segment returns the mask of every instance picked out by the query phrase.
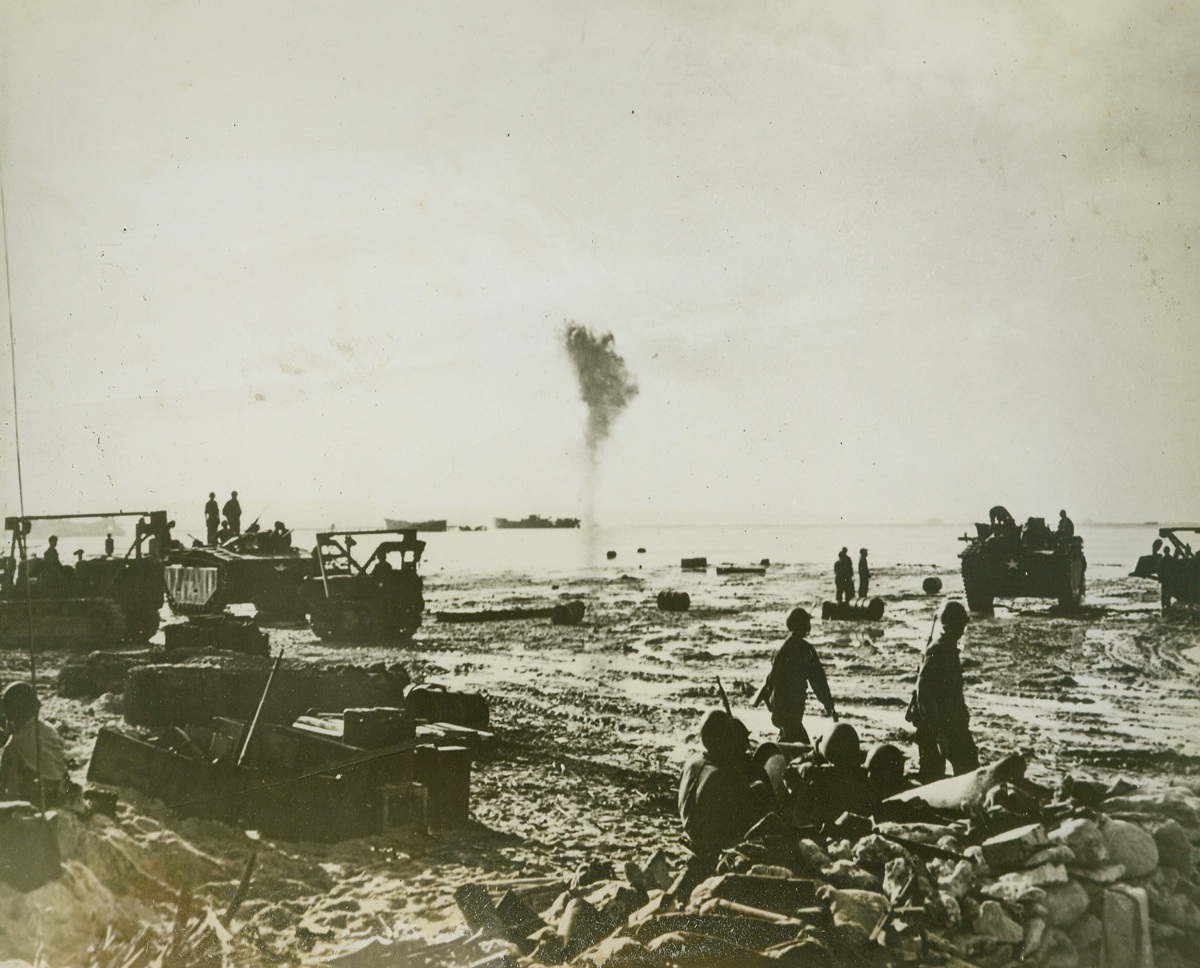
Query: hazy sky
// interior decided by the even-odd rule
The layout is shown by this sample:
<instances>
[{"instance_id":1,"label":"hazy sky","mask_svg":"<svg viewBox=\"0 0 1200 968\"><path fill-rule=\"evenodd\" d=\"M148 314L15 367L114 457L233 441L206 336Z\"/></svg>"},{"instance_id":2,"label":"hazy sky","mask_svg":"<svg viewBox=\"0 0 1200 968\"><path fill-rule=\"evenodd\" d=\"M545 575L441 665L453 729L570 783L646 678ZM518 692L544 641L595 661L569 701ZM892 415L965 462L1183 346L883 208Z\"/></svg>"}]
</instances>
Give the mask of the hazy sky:
<instances>
[{"instance_id":1,"label":"hazy sky","mask_svg":"<svg viewBox=\"0 0 1200 968\"><path fill-rule=\"evenodd\" d=\"M1200 520L1198 267L1200 7L1162 2L974 3L485 2L9 0L0 9L3 91L0 165L5 193L26 507L31 513L164 505L192 525L209 490L240 489L247 510L309 508L319 522L348 512L469 519L583 511L585 411L561 339L566 320L611 333L641 391L614 425L594 485L598 518L679 511L873 520L976 519L999 501L1021 519L1069 508L1078 520ZM3 485L6 512L17 508L8 342L4 346Z\"/></svg>"}]
</instances>

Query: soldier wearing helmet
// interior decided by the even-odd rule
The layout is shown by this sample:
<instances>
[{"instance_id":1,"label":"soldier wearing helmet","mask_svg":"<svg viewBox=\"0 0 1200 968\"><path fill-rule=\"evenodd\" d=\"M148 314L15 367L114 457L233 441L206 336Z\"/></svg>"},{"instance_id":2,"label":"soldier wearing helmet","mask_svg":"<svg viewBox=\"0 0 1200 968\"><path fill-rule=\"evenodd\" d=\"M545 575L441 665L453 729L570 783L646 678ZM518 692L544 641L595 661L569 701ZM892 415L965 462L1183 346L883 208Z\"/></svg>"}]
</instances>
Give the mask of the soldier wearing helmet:
<instances>
[{"instance_id":1,"label":"soldier wearing helmet","mask_svg":"<svg viewBox=\"0 0 1200 968\"><path fill-rule=\"evenodd\" d=\"M802 723L809 684L829 716L837 720L834 703L823 667L814 647L805 639L811 628L811 618L806 609L796 608L788 615L787 626L790 634L775 655L771 669L754 702L755 707L764 701L772 714L772 723L780 729L779 740L783 742L796 742L810 744L809 736Z\"/></svg>"},{"instance_id":2,"label":"soldier wearing helmet","mask_svg":"<svg viewBox=\"0 0 1200 968\"><path fill-rule=\"evenodd\" d=\"M873 814L879 802L863 764L863 754L857 733L848 723L837 723L817 744L814 761L797 767L791 779L793 819L802 826L834 821L846 811L864 816Z\"/></svg>"},{"instance_id":3,"label":"soldier wearing helmet","mask_svg":"<svg viewBox=\"0 0 1200 968\"><path fill-rule=\"evenodd\" d=\"M737 845L744 836L769 810L764 794L751 786L763 779L753 767L748 749L748 732L742 723L719 708L705 713L699 729L703 752L694 755L684 766L679 784L678 807L687 840L697 857L712 858L722 850Z\"/></svg>"},{"instance_id":4,"label":"soldier wearing helmet","mask_svg":"<svg viewBox=\"0 0 1200 968\"><path fill-rule=\"evenodd\" d=\"M891 744L879 744L872 748L868 754L864 765L873 788L880 801L910 788L912 785L904 773L905 755L899 748Z\"/></svg>"},{"instance_id":5,"label":"soldier wearing helmet","mask_svg":"<svg viewBox=\"0 0 1200 968\"><path fill-rule=\"evenodd\" d=\"M942 633L926 651L920 669L908 717L915 727L919 756L919 774L922 784L945 777L947 759L956 776L979 767L978 752L969 727L969 714L965 702L958 644L969 620L966 608L959 601L949 601L944 608L941 617Z\"/></svg>"},{"instance_id":6,"label":"soldier wearing helmet","mask_svg":"<svg viewBox=\"0 0 1200 968\"><path fill-rule=\"evenodd\" d=\"M38 717L40 702L32 685L24 680L8 684L0 698L0 708L6 720L9 737L0 754L0 799L25 800L39 804L43 789L47 805L57 805L68 792L71 785L66 767L62 741L57 731Z\"/></svg>"}]
</instances>

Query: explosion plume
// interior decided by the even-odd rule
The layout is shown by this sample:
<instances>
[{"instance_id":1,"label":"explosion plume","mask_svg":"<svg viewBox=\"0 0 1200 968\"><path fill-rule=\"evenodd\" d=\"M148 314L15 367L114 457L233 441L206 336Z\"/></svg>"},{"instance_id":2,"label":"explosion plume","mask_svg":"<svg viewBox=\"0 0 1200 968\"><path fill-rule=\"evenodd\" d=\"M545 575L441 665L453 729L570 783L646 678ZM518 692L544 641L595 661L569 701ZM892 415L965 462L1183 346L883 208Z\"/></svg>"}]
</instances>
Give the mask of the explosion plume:
<instances>
[{"instance_id":1,"label":"explosion plume","mask_svg":"<svg viewBox=\"0 0 1200 968\"><path fill-rule=\"evenodd\" d=\"M567 323L564 332L564 345L577 374L581 398L587 407L585 441L588 466L586 520L592 522L595 474L602 445L610 435L615 420L639 391L637 383L629 373L624 360L614 349L614 337L610 332L599 336L586 327L572 321Z\"/></svg>"}]
</instances>

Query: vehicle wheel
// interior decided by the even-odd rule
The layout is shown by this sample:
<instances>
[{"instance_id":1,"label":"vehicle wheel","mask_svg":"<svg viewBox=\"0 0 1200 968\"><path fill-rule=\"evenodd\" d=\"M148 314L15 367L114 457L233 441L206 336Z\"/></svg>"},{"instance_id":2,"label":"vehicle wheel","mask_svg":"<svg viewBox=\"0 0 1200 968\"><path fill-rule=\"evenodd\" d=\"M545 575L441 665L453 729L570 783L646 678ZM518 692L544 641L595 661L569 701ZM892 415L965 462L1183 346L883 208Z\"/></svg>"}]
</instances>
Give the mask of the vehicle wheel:
<instances>
[{"instance_id":1,"label":"vehicle wheel","mask_svg":"<svg viewBox=\"0 0 1200 968\"><path fill-rule=\"evenodd\" d=\"M335 628L328 614L323 613L310 616L310 624L314 633L323 640L327 640L333 638L335 632Z\"/></svg>"},{"instance_id":2,"label":"vehicle wheel","mask_svg":"<svg viewBox=\"0 0 1200 968\"><path fill-rule=\"evenodd\" d=\"M1069 573L1064 579L1063 588L1058 598L1059 605L1065 609L1073 610L1078 608L1082 603L1084 591L1084 577L1082 571L1072 568Z\"/></svg>"}]
</instances>

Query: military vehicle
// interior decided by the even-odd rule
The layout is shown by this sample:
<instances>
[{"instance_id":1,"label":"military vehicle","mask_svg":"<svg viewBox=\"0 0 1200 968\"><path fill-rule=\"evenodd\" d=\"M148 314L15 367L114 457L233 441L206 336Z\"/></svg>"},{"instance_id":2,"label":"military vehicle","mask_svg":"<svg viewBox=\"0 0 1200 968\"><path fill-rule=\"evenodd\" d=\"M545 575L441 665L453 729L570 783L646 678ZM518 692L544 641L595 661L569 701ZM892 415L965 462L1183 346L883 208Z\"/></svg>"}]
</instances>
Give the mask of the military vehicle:
<instances>
[{"instance_id":1,"label":"military vehicle","mask_svg":"<svg viewBox=\"0 0 1200 968\"><path fill-rule=\"evenodd\" d=\"M546 518L532 513L523 519L516 519L498 518L494 519L494 526L498 529L571 529L580 527L580 518Z\"/></svg>"},{"instance_id":2,"label":"military vehicle","mask_svg":"<svg viewBox=\"0 0 1200 968\"><path fill-rule=\"evenodd\" d=\"M1190 526L1159 527L1154 553L1140 557L1132 574L1134 577L1155 578L1161 585L1163 607L1167 607L1174 602L1190 605L1200 604L1200 559L1193 552L1191 546L1180 537L1180 533L1189 534L1200 534L1200 527ZM1163 540L1169 542L1173 550L1169 556L1159 552Z\"/></svg>"},{"instance_id":3,"label":"military vehicle","mask_svg":"<svg viewBox=\"0 0 1200 968\"><path fill-rule=\"evenodd\" d=\"M261 621L276 619L304 621L308 611L307 603L299 596L302 582L318 573L318 563L310 556L291 546L291 532L279 521L272 531L259 531L256 522L246 531L216 546L197 545L177 550L170 555L164 571L167 600L173 612L184 615L218 615L230 604L253 604Z\"/></svg>"},{"instance_id":4,"label":"military vehicle","mask_svg":"<svg viewBox=\"0 0 1200 968\"><path fill-rule=\"evenodd\" d=\"M163 599L162 560L172 543L166 511L70 515L32 515L5 518L5 529L12 533L9 554L3 558L0 580L0 642L9 647L28 644L31 634L36 645L96 648L117 645L123 642L143 643L157 632ZM136 538L122 557L110 554L87 556L77 551L75 564L28 555L28 542L36 523L49 539L56 522L119 517L137 517ZM59 548L59 553L69 558L71 553Z\"/></svg>"},{"instance_id":5,"label":"military vehicle","mask_svg":"<svg viewBox=\"0 0 1200 968\"><path fill-rule=\"evenodd\" d=\"M1080 605L1084 596L1086 564L1082 538L1073 535L1065 537L1050 529L1043 518L1029 518L1024 526L1019 526L1005 513L1000 520L976 524L976 536L965 535L960 538L967 545L959 555L967 605L972 612L991 613L995 598L1041 597L1056 598L1063 608L1073 609Z\"/></svg>"},{"instance_id":6,"label":"military vehicle","mask_svg":"<svg viewBox=\"0 0 1200 968\"><path fill-rule=\"evenodd\" d=\"M426 545L412 529L379 529L375 530L323 532L317 534L316 556L318 575L302 580L299 594L307 605L311 628L323 639L341 639L375 641L406 641L420 626L424 609L423 580L416 569ZM360 563L352 553L358 536L395 535L400 540L382 540L365 562ZM398 555L399 567L395 567L388 559L389 554Z\"/></svg>"}]
</instances>

